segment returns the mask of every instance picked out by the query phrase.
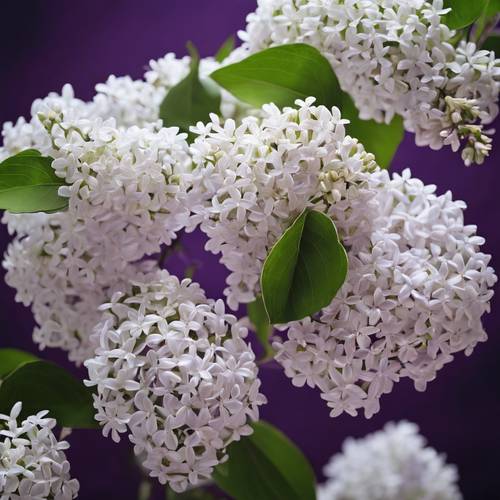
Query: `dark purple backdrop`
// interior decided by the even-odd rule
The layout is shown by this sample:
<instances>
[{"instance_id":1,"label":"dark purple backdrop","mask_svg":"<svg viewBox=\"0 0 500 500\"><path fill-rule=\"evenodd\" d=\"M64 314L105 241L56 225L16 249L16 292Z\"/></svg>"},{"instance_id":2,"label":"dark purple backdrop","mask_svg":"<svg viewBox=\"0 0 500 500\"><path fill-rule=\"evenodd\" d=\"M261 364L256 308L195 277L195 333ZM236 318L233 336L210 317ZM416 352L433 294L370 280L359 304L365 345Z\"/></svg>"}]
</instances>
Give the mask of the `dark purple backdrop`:
<instances>
[{"instance_id":1,"label":"dark purple backdrop","mask_svg":"<svg viewBox=\"0 0 500 500\"><path fill-rule=\"evenodd\" d=\"M255 7L253 0L150 0L145 2L109 0L63 1L64 0L2 2L0 38L0 123L28 114L32 100L60 89L65 82L71 82L79 98L90 99L95 84L105 80L109 74L141 76L148 61L170 51L185 55L185 41L192 40L204 56L211 55L228 36L244 26L245 15ZM470 358L459 355L453 363L444 368L425 393L417 393L407 380L397 384L393 392L382 399L382 410L371 420L346 416L330 419L326 405L314 390L294 388L280 370L271 366L262 369L263 389L269 400L261 415L278 426L302 448L321 478L321 469L331 455L337 451L346 436L362 436L381 427L389 420L409 419L419 424L423 433L436 449L447 454L449 461L459 465L461 487L466 499L497 499L500 491L500 475L497 471L500 461L500 404L498 375L500 307L494 299L493 312L484 320L491 340L479 346ZM436 183L440 193L450 189L456 198L464 199L469 205L466 215L467 222L477 224L481 235L488 240L484 250L494 255L493 264L499 269L500 241L498 199L500 139L492 156L485 165L465 168L459 157L447 150L438 152L415 147L412 136L407 136L393 163L395 171L410 166L413 172L427 183ZM133 465L129 445L124 441L118 446L94 431L75 431L69 439L72 445L69 454L73 473L81 482L81 499L135 499L139 476ZM14 291L0 282L0 317L1 325L0 346L11 346L36 351L31 339L33 321L30 312L14 301ZM224 270L213 256L203 253L203 240L196 235L188 240L188 251L196 258L203 258L205 265L196 275L209 296L220 297L224 281ZM42 355L70 366L58 352L45 351ZM7 246L8 236L3 225L0 234L2 250Z\"/></svg>"}]
</instances>

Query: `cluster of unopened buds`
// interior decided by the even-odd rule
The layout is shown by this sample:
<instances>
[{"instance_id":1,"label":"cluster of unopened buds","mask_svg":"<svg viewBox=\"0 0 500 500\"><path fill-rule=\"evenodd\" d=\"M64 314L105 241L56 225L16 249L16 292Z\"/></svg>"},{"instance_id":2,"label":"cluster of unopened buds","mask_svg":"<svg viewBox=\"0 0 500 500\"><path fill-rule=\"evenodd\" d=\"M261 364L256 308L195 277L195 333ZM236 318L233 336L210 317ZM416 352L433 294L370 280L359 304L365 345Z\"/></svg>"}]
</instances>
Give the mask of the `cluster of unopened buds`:
<instances>
[{"instance_id":1,"label":"cluster of unopened buds","mask_svg":"<svg viewBox=\"0 0 500 500\"><path fill-rule=\"evenodd\" d=\"M460 147L461 141L465 141L466 145L462 151L462 158L466 166L473 164L482 164L492 148L492 140L483 129L481 126L473 123L481 116L481 111L474 100L461 98L454 98L450 96L445 97L446 110L443 120L444 129L439 133L444 140L443 144L452 146L453 151L457 151Z\"/></svg>"}]
</instances>

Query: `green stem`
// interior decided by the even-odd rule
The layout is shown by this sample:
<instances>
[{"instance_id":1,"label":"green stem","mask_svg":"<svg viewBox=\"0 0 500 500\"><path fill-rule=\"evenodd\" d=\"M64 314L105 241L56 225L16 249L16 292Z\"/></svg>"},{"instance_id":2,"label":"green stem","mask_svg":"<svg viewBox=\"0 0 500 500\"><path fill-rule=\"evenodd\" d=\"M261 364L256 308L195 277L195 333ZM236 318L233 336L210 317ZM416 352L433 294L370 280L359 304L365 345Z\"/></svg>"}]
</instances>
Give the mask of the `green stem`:
<instances>
[{"instance_id":1,"label":"green stem","mask_svg":"<svg viewBox=\"0 0 500 500\"><path fill-rule=\"evenodd\" d=\"M194 275L198 268L198 264L194 263L186 267L184 274L185 279L186 278L193 279Z\"/></svg>"},{"instance_id":2,"label":"green stem","mask_svg":"<svg viewBox=\"0 0 500 500\"><path fill-rule=\"evenodd\" d=\"M158 259L158 264L160 268L164 266L165 263L169 256L170 256L177 251L181 250L183 246L182 247L182 243L180 239L173 241L173 243L169 246L165 246L161 251L160 255Z\"/></svg>"},{"instance_id":3,"label":"green stem","mask_svg":"<svg viewBox=\"0 0 500 500\"><path fill-rule=\"evenodd\" d=\"M477 43L478 48L481 48L487 39L494 30L500 20L500 15L497 15L493 17L485 24L483 29L478 31L475 36Z\"/></svg>"},{"instance_id":4,"label":"green stem","mask_svg":"<svg viewBox=\"0 0 500 500\"><path fill-rule=\"evenodd\" d=\"M266 353L263 357L256 361L257 366L262 367L262 366L267 365L274 360L274 352L268 352L270 353Z\"/></svg>"},{"instance_id":5,"label":"green stem","mask_svg":"<svg viewBox=\"0 0 500 500\"><path fill-rule=\"evenodd\" d=\"M138 495L138 500L148 500L151 498L152 490L152 486L151 482L147 479L143 479L140 484L139 486Z\"/></svg>"},{"instance_id":6,"label":"green stem","mask_svg":"<svg viewBox=\"0 0 500 500\"><path fill-rule=\"evenodd\" d=\"M461 40L463 40L467 33L467 30L465 29L459 29L453 38L449 40L449 43L456 48Z\"/></svg>"}]
</instances>

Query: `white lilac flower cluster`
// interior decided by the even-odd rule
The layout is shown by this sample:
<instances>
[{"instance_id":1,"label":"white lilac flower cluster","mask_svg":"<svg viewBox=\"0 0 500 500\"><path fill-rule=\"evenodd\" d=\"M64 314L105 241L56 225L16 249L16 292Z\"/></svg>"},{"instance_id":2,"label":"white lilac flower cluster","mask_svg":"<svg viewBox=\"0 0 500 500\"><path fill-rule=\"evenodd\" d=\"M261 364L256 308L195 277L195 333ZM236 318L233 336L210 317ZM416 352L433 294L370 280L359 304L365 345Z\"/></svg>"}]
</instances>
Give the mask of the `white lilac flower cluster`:
<instances>
[{"instance_id":1,"label":"white lilac flower cluster","mask_svg":"<svg viewBox=\"0 0 500 500\"><path fill-rule=\"evenodd\" d=\"M291 324L285 341L278 340L274 345L278 351L276 356L295 385L318 386L334 417L343 411L355 416L362 407L369 418L380 409L380 396L390 392L401 377L411 377L417 390L425 390L426 384L434 379L438 370L453 359L453 353L464 351L469 356L477 343L488 339L481 322L482 315L490 310L489 302L493 295L492 287L497 279L489 264L490 256L479 251L484 239L476 235L476 226L464 225L463 216L464 202L452 200L451 193L438 196L434 194L435 186L426 186L406 169L401 176L395 174L379 192L376 200L379 205L378 227L364 248L356 252L349 251L349 272L345 283L330 305L315 317Z\"/></svg>"},{"instance_id":2,"label":"white lilac flower cluster","mask_svg":"<svg viewBox=\"0 0 500 500\"><path fill-rule=\"evenodd\" d=\"M31 307L38 325L34 332L34 340L41 347L58 347L68 351L71 360L80 363L94 353L89 341L89 333L99 318L97 307L135 275L137 265L129 264L157 251L162 244L169 244L187 220L189 203L180 201L188 190L184 174L191 166L184 137L173 129L162 129L159 114L160 104L169 90L186 76L189 69L190 57L178 59L171 53L158 60L152 60L143 80L110 76L107 82L96 86L96 95L90 103L75 98L71 85L65 85L61 95L52 92L47 98L33 102L30 122L20 117L16 124L6 123L3 128L3 146L0 150L0 160L26 149L34 148L57 159L53 165L57 173L71 185L59 193L70 198L70 211L57 214L4 214L3 222L8 225L9 233L17 235L6 253L3 264L7 271L6 282L17 290L16 299ZM230 117L238 111L236 100L222 90L221 115ZM200 61L200 75L202 79L220 66L213 58L207 58Z\"/></svg>"},{"instance_id":3,"label":"white lilac flower cluster","mask_svg":"<svg viewBox=\"0 0 500 500\"><path fill-rule=\"evenodd\" d=\"M426 440L419 434L417 425L408 422L388 423L384 429L357 440L348 438L343 445L342 453L333 456L324 471L328 481L318 487L318 500L412 500L416 499L435 500L460 500L462 497L457 485L458 474L455 466L447 464L443 455L439 455L432 447L426 447Z\"/></svg>"},{"instance_id":4,"label":"white lilac flower cluster","mask_svg":"<svg viewBox=\"0 0 500 500\"><path fill-rule=\"evenodd\" d=\"M361 407L368 418L379 410L379 400L402 377L410 377L418 390L423 390L439 369L461 350L470 354L477 343L486 340L480 317L488 311L496 276L489 264L490 256L479 251L484 239L476 235L476 227L464 225L463 216L464 202L452 200L450 192L440 196L434 194L435 186L426 186L407 171L391 178L387 172L379 169L357 141L345 135L343 123L337 109L331 111L308 100L297 102L298 109L285 108L282 112L272 105L264 107L264 119L246 118L238 128L231 119L222 124L215 116L208 125L199 128L200 135L192 147L194 162L201 166L194 172L196 190L208 193L207 202L193 207L194 219L209 238L206 248L221 255L221 261L230 271L226 293L229 306L235 309L242 303L252 302L259 292L259 278L264 261L272 246L294 219L307 206L323 211L331 217L348 252L349 270L346 281L330 305L312 318L285 325L287 340L275 340L276 356L295 385L318 386L334 417L345 411L354 416Z\"/></svg>"},{"instance_id":5,"label":"white lilac flower cluster","mask_svg":"<svg viewBox=\"0 0 500 500\"><path fill-rule=\"evenodd\" d=\"M31 304L39 327L35 332L35 340L42 347L61 347L69 352L70 359L79 363L94 353L88 337L98 317L97 306L109 298L110 293L134 275L137 262L145 256L158 252L162 244L169 245L188 221L189 211L182 199L186 193L185 174L191 165L184 134L178 134L177 128L117 128L114 118L105 120L93 114L93 105L74 99L71 87L65 86L62 96L52 95L33 104L31 122L20 121L16 126L5 128L2 158L27 148L36 148L43 155L54 158L52 165L55 171L67 184L59 189L59 195L68 198L68 210L53 214L5 214L3 220L8 226L9 232L16 235L5 256L4 266L7 270L6 281L17 289L17 299L27 305Z\"/></svg>"},{"instance_id":6,"label":"white lilac flower cluster","mask_svg":"<svg viewBox=\"0 0 500 500\"><path fill-rule=\"evenodd\" d=\"M235 317L225 313L224 302L207 300L199 286L187 279L181 281L164 271L157 271L131 283L126 291L115 293L110 302L102 306L103 316L95 331L98 338L95 357L84 362L89 372L87 385L96 387L95 406L97 413L96 418L103 426L103 433L118 441L121 433L128 432L136 454L143 457L143 466L162 483L168 483L176 491L182 491L189 485L210 478L214 467L227 458L225 450L228 444L252 432L249 423L258 419L258 406L266 401L259 391L260 383L252 350L244 339L248 331L237 322Z\"/></svg>"},{"instance_id":7,"label":"white lilac flower cluster","mask_svg":"<svg viewBox=\"0 0 500 500\"><path fill-rule=\"evenodd\" d=\"M197 223L208 236L207 250L222 254L221 261L230 271L225 292L229 306L236 311L240 303L248 303L254 300L259 291L259 279L263 263L271 248L295 218L307 207L315 208L326 212L334 218L345 244L357 249L371 235L374 210L373 200L379 182L379 175L370 173L376 168L373 155L366 153L357 140L345 135L344 123L337 108L330 110L323 106L313 106L314 98L309 98L305 101L297 101L298 108L286 108L282 111L273 105L263 106L262 119L246 116L238 126L233 120L220 121L214 114L210 123L197 127L198 136L192 147L193 161L199 167L193 172L193 190L198 194L200 202L192 205L192 222Z\"/></svg>"},{"instance_id":8,"label":"white lilac flower cluster","mask_svg":"<svg viewBox=\"0 0 500 500\"><path fill-rule=\"evenodd\" d=\"M96 388L95 405L104 434L117 441L126 432L149 473L179 492L210 477L215 466L225 460L227 445L252 431L250 423L258 418L258 407L264 403L253 352L245 340L247 329L225 310L224 302L207 300L197 284L168 275L151 257L176 239L178 232L199 226L208 237L207 250L219 254L229 273L225 295L232 310L258 297L260 272L270 249L305 208L319 210L333 219L349 257L349 276L332 303L311 318L279 326L284 333L275 339L276 358L295 385L319 387L333 415L363 411L368 418L379 410L379 400L401 377L410 377L420 391L459 350L469 355L477 343L487 339L480 320L489 307L495 276L475 227L463 224L464 203L452 200L450 192L439 196L408 172L390 177L356 139L348 136L339 110L314 105L314 98L297 101L295 108L279 109L272 103L250 113L223 91L220 115L191 129L198 135L191 147L177 128L163 128L158 114L164 95L189 72L189 58L177 59L170 54L151 64L143 80L111 76L90 103L76 99L70 86L33 104L31 119L4 125L0 161L30 147L53 159L52 166L64 183L58 194L68 200L68 209L58 213L4 214L3 221L14 238L5 255L6 281L17 290L17 300L31 306L38 324L33 337L40 347L62 347L76 364L84 362L89 372L88 385ZM257 12L250 17L244 46L227 58L230 62L267 45L297 41L314 44L329 58L344 88L350 90L364 118L387 120L400 113L421 144L458 146L465 139L465 162L481 162L491 146L481 127L497 114L499 64L491 54L464 43L455 48L450 42L453 33L441 23L442 0L390 0L302 1L261 1ZM221 64L209 59L200 62L202 79ZM21 498L32 485L20 481ZM21 408L15 407L9 421L15 420Z\"/></svg>"},{"instance_id":9,"label":"white lilac flower cluster","mask_svg":"<svg viewBox=\"0 0 500 500\"><path fill-rule=\"evenodd\" d=\"M70 446L66 441L58 441L52 432L57 422L53 419L46 417L48 411L42 411L19 422L19 416L23 405L18 401L12 408L10 415L0 414L0 499L5 500L22 500L39 499L70 500L77 497L79 486L78 480L70 478L70 465L66 458L64 451Z\"/></svg>"},{"instance_id":10,"label":"white lilac flower cluster","mask_svg":"<svg viewBox=\"0 0 500 500\"><path fill-rule=\"evenodd\" d=\"M455 33L445 25L442 16L450 9L443 9L443 0L258 0L258 9L248 17L246 32L239 33L251 53L275 45L300 42L314 46L329 60L343 89L352 96L362 118L389 122L395 114L403 117L406 130L416 133L416 143L438 149L448 144L456 151L465 142L462 156L466 164L482 163L491 148L491 140L483 129L483 125L491 123L498 113L497 103L500 86L500 61L493 52L477 49L475 44L464 41L454 42Z\"/></svg>"},{"instance_id":11,"label":"white lilac flower cluster","mask_svg":"<svg viewBox=\"0 0 500 500\"><path fill-rule=\"evenodd\" d=\"M6 270L6 282L16 290L16 300L31 308L37 325L33 332L33 339L41 350L54 347L66 351L70 360L78 364L93 354L94 350L90 337L93 328L100 318L98 308L115 290L120 288L139 271L149 268L153 265L152 261L126 265L118 275L107 273L104 268L95 270L99 278L93 281L85 282L77 276L71 276L78 269L74 261L80 259L69 253L67 237L74 229L64 212L48 216L42 213L32 218L28 233L19 233L9 245L4 257L3 265Z\"/></svg>"}]
</instances>

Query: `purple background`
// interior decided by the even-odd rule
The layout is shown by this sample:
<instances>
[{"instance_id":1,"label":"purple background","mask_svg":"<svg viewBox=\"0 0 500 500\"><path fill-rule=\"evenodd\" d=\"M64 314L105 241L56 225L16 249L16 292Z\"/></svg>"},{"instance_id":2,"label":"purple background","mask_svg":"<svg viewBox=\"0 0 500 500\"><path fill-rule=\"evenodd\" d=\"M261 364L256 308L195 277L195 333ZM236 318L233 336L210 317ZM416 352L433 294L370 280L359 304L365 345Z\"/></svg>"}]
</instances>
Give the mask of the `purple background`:
<instances>
[{"instance_id":1,"label":"purple background","mask_svg":"<svg viewBox=\"0 0 500 500\"><path fill-rule=\"evenodd\" d=\"M52 91L59 91L65 82L72 83L79 98L91 99L95 84L105 80L109 74L141 76L148 61L170 51L185 55L185 41L192 40L204 56L212 55L229 35L244 27L245 16L256 4L251 0L151 0L146 2L109 0L91 0L75 2L53 0L49 2L35 1L2 2L0 38L0 123L28 115L31 101ZM469 359L459 354L453 363L444 368L425 393L417 393L407 380L397 384L393 392L382 399L382 410L371 420L346 416L330 419L326 406L315 390L294 388L280 370L272 366L262 368L263 390L270 400L261 413L263 417L277 425L301 447L321 478L321 468L348 435L361 436L380 428L386 421L408 419L419 424L423 433L436 449L447 454L449 461L458 465L461 478L461 487L466 499L499 498L500 476L497 471L500 461L500 408L498 364L500 311L495 298L492 312L484 321L491 338L487 343L479 346ZM455 198L463 199L469 204L465 221L479 225L479 234L487 239L484 250L495 255L493 266L499 268L500 241L498 199L500 145L498 140L493 154L485 165L465 168L458 156L447 150L436 152L415 146L412 137L407 135L396 156L393 169L398 171L407 166L427 183L437 184L439 193L452 189ZM130 448L124 440L119 446L94 431L75 431L69 439L72 445L68 454L72 463L72 472L81 482L81 499L135 499L140 476L133 464ZM0 320L2 328L0 346L18 347L37 352L31 338L33 323L30 311L14 301L14 292L0 280ZM202 238L189 237L187 246L191 257L203 259L204 265L195 277L212 297L220 297L225 275L215 256L204 254ZM41 355L69 366L61 353L46 351ZM3 226L0 230L2 252L9 239Z\"/></svg>"}]
</instances>

